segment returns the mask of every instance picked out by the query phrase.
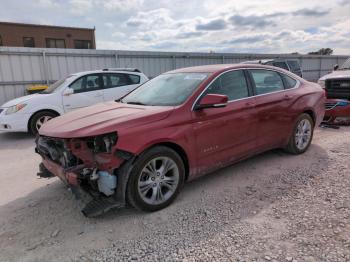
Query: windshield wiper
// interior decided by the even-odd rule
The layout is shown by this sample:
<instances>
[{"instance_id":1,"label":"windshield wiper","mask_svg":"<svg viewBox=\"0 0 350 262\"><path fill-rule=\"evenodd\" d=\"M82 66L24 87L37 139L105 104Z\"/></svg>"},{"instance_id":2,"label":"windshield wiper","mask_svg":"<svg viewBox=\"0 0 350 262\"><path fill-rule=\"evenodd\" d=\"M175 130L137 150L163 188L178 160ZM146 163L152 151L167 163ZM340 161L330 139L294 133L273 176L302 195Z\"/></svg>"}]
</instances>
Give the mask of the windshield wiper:
<instances>
[{"instance_id":1,"label":"windshield wiper","mask_svg":"<svg viewBox=\"0 0 350 262\"><path fill-rule=\"evenodd\" d=\"M136 101L132 101L130 102L123 102L127 104L138 105L147 105L141 102Z\"/></svg>"}]
</instances>

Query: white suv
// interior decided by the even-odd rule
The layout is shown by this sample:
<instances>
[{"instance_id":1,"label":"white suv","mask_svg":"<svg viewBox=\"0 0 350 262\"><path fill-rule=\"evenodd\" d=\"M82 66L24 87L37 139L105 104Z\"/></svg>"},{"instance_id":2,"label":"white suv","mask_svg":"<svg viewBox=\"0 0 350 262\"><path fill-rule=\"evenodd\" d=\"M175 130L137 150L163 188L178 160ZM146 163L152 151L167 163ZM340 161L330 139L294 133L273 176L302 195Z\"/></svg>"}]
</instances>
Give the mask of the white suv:
<instances>
[{"instance_id":1,"label":"white suv","mask_svg":"<svg viewBox=\"0 0 350 262\"><path fill-rule=\"evenodd\" d=\"M36 134L40 128L42 124L54 117L58 116L75 109L89 106L104 101L118 100L149 79L137 69L117 69L107 69L76 73L58 81L51 85L44 91L40 93L17 98L6 103L0 107L0 131L29 132Z\"/></svg>"}]
</instances>

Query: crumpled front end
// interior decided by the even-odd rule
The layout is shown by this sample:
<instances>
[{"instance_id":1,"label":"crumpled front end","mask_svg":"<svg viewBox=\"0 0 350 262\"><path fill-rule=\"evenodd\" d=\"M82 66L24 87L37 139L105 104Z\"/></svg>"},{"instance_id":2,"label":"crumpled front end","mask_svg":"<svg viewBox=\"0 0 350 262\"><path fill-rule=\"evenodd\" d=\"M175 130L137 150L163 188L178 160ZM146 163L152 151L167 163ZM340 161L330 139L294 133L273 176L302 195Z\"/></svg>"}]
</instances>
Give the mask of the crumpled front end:
<instances>
[{"instance_id":1,"label":"crumpled front end","mask_svg":"<svg viewBox=\"0 0 350 262\"><path fill-rule=\"evenodd\" d=\"M114 207L124 205L125 201L124 197L125 179L122 167L129 160L133 158L133 154L116 149L116 144L118 139L117 132L91 137L66 139L43 136L38 136L36 140L36 152L42 156L42 161L38 175L40 177L47 178L57 176L75 192L82 191L90 195L93 200L82 210L85 215L90 216L98 215Z\"/></svg>"},{"instance_id":2,"label":"crumpled front end","mask_svg":"<svg viewBox=\"0 0 350 262\"><path fill-rule=\"evenodd\" d=\"M341 99L327 99L326 103L325 104L326 111L325 112L324 123L334 125L350 125L350 102L349 100Z\"/></svg>"}]
</instances>

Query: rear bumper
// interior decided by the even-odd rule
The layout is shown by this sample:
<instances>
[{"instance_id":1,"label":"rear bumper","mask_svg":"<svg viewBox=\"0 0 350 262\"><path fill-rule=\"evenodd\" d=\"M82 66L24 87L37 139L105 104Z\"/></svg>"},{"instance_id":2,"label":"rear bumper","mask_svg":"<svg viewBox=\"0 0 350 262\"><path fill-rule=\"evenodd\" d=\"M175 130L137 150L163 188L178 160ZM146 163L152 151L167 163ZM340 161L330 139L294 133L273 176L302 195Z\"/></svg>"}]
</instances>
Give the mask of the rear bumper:
<instances>
[{"instance_id":1,"label":"rear bumper","mask_svg":"<svg viewBox=\"0 0 350 262\"><path fill-rule=\"evenodd\" d=\"M30 114L26 114L18 112L13 114L7 115L5 113L5 109L0 115L0 131L17 132L27 132L28 130L28 122L30 118Z\"/></svg>"}]
</instances>

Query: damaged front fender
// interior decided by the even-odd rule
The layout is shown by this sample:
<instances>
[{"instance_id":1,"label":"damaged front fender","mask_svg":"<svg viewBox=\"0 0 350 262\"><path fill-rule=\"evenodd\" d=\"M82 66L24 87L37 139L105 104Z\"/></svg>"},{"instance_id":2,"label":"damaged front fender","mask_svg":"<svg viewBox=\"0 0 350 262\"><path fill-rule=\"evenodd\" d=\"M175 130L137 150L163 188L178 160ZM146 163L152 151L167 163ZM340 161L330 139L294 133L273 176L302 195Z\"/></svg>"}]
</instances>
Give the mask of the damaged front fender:
<instances>
[{"instance_id":1,"label":"damaged front fender","mask_svg":"<svg viewBox=\"0 0 350 262\"><path fill-rule=\"evenodd\" d=\"M68 187L80 188L92 196L93 200L88 203L82 211L87 216L94 216L105 212L111 208L118 206L125 206L126 198L126 188L133 161L135 157L132 153L117 149L112 135L108 140L100 135L98 139L90 138L82 138L66 139L52 138L40 136L36 141L36 152L42 156L42 161L38 175L41 177L48 178L55 176L59 177Z\"/></svg>"}]
</instances>

